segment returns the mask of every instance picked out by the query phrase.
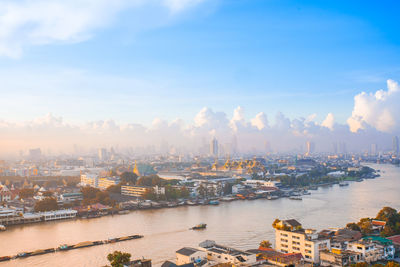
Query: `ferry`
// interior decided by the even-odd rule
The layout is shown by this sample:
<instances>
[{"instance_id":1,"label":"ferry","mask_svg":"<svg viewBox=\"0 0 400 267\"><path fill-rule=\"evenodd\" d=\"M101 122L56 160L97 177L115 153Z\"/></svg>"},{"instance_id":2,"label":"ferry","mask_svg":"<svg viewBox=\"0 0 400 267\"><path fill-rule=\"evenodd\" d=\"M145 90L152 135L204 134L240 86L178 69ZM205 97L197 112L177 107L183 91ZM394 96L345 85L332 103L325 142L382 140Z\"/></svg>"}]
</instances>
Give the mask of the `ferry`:
<instances>
[{"instance_id":1,"label":"ferry","mask_svg":"<svg viewBox=\"0 0 400 267\"><path fill-rule=\"evenodd\" d=\"M199 224L189 229L194 230L199 230L206 229L207 224L206 224L203 223Z\"/></svg>"},{"instance_id":2,"label":"ferry","mask_svg":"<svg viewBox=\"0 0 400 267\"><path fill-rule=\"evenodd\" d=\"M5 226L0 224L0 231L5 231L6 229L6 227Z\"/></svg>"}]
</instances>

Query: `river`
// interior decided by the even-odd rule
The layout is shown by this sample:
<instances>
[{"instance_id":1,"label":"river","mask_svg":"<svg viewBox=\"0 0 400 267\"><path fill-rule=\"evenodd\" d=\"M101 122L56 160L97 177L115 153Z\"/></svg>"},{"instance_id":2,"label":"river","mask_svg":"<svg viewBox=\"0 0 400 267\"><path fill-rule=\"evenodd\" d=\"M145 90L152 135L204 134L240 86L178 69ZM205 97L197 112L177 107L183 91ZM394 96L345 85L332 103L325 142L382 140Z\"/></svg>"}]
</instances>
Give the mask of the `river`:
<instances>
[{"instance_id":1,"label":"river","mask_svg":"<svg viewBox=\"0 0 400 267\"><path fill-rule=\"evenodd\" d=\"M10 227L7 231L0 233L0 256L14 255L20 252L55 247L61 244L72 244L84 241L93 241L141 233L145 238L135 240L37 256L0 263L0 267L5 266L102 266L107 264L106 255L115 250L132 253L132 259L145 257L152 259L153 265L159 266L166 260L175 260L175 251L185 246L197 247L198 243L207 239L215 240L219 243L242 249L257 248L260 241L267 239L274 243L274 232L271 225L275 218L285 219L294 218L301 222L303 226L320 230L329 227L341 227L350 222L357 221L362 217L373 217L384 205L400 209L400 168L390 165L368 165L381 171L381 177L361 182L352 182L346 187L332 186L320 188L316 191L311 191L312 195L304 196L302 201L285 199L269 200L263 199L238 201L222 203L218 206L205 206L183 207L167 209L134 211L128 214L109 216L87 220L83 219L43 223ZM191 231L187 229L201 222L207 223L207 229L202 231Z\"/></svg>"}]
</instances>

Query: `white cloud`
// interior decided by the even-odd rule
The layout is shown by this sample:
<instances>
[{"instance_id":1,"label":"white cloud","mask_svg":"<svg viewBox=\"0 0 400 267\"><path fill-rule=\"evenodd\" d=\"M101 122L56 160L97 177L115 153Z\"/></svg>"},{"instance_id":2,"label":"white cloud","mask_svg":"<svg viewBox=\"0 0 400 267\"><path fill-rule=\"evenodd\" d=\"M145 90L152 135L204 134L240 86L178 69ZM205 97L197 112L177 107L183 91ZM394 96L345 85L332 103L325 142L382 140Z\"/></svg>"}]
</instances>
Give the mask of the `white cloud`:
<instances>
[{"instance_id":1,"label":"white cloud","mask_svg":"<svg viewBox=\"0 0 400 267\"><path fill-rule=\"evenodd\" d=\"M321 125L331 130L333 130L335 121L334 115L332 113L328 113L326 117L322 123Z\"/></svg>"},{"instance_id":2,"label":"white cloud","mask_svg":"<svg viewBox=\"0 0 400 267\"><path fill-rule=\"evenodd\" d=\"M373 127L382 132L398 132L400 124L400 117L397 115L400 114L400 88L397 82L388 79L387 84L388 90L379 90L374 93L376 94L362 92L354 97L354 106L351 117L347 121L352 132L356 132L361 129L366 129L368 126Z\"/></svg>"},{"instance_id":3,"label":"white cloud","mask_svg":"<svg viewBox=\"0 0 400 267\"><path fill-rule=\"evenodd\" d=\"M122 10L138 8L146 6L150 6L153 8L167 8L173 15L204 2L204 0L92 0L2 0L0 3L0 56L4 56L16 58L21 56L25 47L36 45L42 45L56 43L71 43L80 42L89 39L98 30L110 24Z\"/></svg>"},{"instance_id":4,"label":"white cloud","mask_svg":"<svg viewBox=\"0 0 400 267\"><path fill-rule=\"evenodd\" d=\"M255 127L259 130L262 130L268 127L268 121L267 116L264 112L260 112L254 117L256 118L251 119L251 125Z\"/></svg>"}]
</instances>

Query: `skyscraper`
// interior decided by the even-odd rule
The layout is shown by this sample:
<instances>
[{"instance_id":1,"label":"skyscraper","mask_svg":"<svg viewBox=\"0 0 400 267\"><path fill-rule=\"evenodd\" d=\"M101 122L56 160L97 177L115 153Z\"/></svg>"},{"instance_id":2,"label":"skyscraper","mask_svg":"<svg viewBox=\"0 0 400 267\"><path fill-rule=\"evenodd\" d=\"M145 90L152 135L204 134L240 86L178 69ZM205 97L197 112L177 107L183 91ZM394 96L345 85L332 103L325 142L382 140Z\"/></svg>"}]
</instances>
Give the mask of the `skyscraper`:
<instances>
[{"instance_id":1,"label":"skyscraper","mask_svg":"<svg viewBox=\"0 0 400 267\"><path fill-rule=\"evenodd\" d=\"M216 138L215 137L211 140L210 147L210 155L216 157L218 157L218 142Z\"/></svg>"},{"instance_id":2,"label":"skyscraper","mask_svg":"<svg viewBox=\"0 0 400 267\"><path fill-rule=\"evenodd\" d=\"M98 157L100 160L104 160L103 161L108 159L107 154L108 154L106 148L99 148L98 153Z\"/></svg>"},{"instance_id":3,"label":"skyscraper","mask_svg":"<svg viewBox=\"0 0 400 267\"><path fill-rule=\"evenodd\" d=\"M308 156L314 152L315 148L315 146L313 142L309 141L307 141L306 144L306 150L307 148L306 155Z\"/></svg>"},{"instance_id":4,"label":"skyscraper","mask_svg":"<svg viewBox=\"0 0 400 267\"><path fill-rule=\"evenodd\" d=\"M393 154L395 155L399 155L399 141L398 136L394 136L393 139Z\"/></svg>"}]
</instances>

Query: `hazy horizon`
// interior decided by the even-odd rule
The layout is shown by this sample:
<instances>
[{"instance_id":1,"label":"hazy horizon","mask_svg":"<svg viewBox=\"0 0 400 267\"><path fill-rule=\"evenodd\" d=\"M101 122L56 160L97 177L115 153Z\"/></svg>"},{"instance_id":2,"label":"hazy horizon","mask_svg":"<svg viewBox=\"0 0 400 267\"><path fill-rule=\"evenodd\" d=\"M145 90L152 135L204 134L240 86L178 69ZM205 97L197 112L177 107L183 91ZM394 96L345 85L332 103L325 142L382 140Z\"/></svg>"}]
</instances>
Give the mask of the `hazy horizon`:
<instances>
[{"instance_id":1,"label":"hazy horizon","mask_svg":"<svg viewBox=\"0 0 400 267\"><path fill-rule=\"evenodd\" d=\"M31 148L40 147L44 153L72 153L77 146L84 151L101 147L154 147L160 151L191 152L196 153L215 136L222 147L227 147L236 137L238 149L241 153L304 151L305 141L315 142L317 152L333 152L333 144L346 143L347 151L366 151L375 143L380 151L391 150L393 136L400 136L399 37L397 23L398 5L361 2L341 3L291 1L157 0L145 1L139 0L95 1L87 0L59 1L41 0L37 2L5 0L0 3L0 93L0 157L11 157Z\"/></svg>"}]
</instances>

